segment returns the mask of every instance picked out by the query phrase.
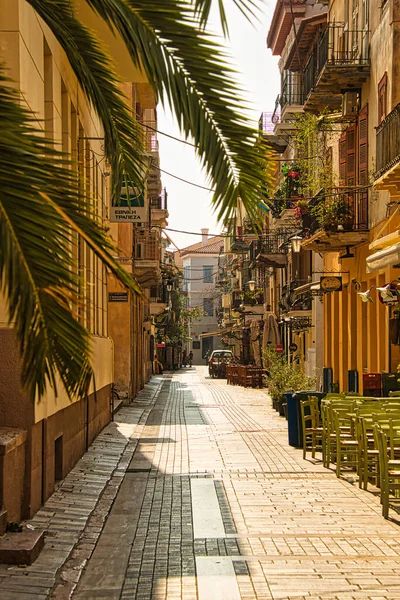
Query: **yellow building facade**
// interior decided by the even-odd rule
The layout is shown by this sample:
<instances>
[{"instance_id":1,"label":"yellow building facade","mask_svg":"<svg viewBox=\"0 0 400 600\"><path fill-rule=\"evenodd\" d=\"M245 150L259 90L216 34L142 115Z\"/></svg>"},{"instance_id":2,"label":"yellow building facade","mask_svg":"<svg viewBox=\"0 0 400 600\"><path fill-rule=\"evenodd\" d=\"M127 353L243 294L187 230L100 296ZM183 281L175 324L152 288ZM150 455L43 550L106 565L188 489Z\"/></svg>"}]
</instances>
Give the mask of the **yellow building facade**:
<instances>
[{"instance_id":1,"label":"yellow building facade","mask_svg":"<svg viewBox=\"0 0 400 600\"><path fill-rule=\"evenodd\" d=\"M157 311L158 298L151 298L151 286L160 284L161 240L160 227L165 226L167 214L166 204L163 200L159 170L150 168L146 197L149 217L141 228L126 224L110 224L110 233L116 244L120 263L137 278L143 289L141 296L123 290L82 240L74 239L73 249L84 289L84 301L79 308L79 318L91 335L94 376L88 397L71 402L60 389L57 398L51 389L34 405L21 387L17 346L12 328L9 324L5 302L0 298L0 443L4 457L0 466L0 503L8 512L8 520L15 521L31 516L52 493L56 483L70 470L111 417L111 387L113 382L120 382L130 400L150 377L152 369L152 312ZM36 118L38 131L71 157L78 176L100 220L108 223L110 215L110 172L104 153L104 135L100 122L85 96L63 51L48 28L24 0L3 0L0 14L0 59L6 66L8 75L21 95L21 100ZM124 86L128 103L140 121L154 119L156 102L153 91L139 72L135 70L121 41L114 37L84 3L76 2L79 17L99 33L106 49L112 55L119 76L129 83ZM129 300L122 303L109 302L114 291L124 291ZM158 148L149 143L155 166L159 166ZM8 443L7 432L11 428L15 434L12 446ZM144 142L149 137L144 127Z\"/></svg>"},{"instance_id":2,"label":"yellow building facade","mask_svg":"<svg viewBox=\"0 0 400 600\"><path fill-rule=\"evenodd\" d=\"M278 0L267 41L273 53L280 56L279 66L282 77L281 91L275 111L275 129L269 140L287 165L302 165L309 176L315 166L313 154L324 164L324 171L298 193L288 194L288 212L293 211L300 201L309 213L297 225L303 238L301 254L312 253L313 261L309 274L309 289L317 292L322 300L322 328L312 315L314 333L309 331L306 335L317 340L323 349L323 365L328 386L338 384L340 390L368 391L369 375L396 372L399 361L397 286L400 262L398 235L399 226L400 138L398 133L400 93L397 66L399 59L399 4L394 0L335 0L327 2L301 1L294 3ZM299 115L314 115L317 121L326 124L324 149L310 139L308 160L303 149L296 153L293 147ZM341 277L342 289L325 293L319 286L320 276ZM395 288L391 298L378 290L391 283ZM302 295L304 288L294 288L294 295ZM368 298L359 295L370 290ZM304 175L299 167L299 180ZM313 299L314 308L320 300Z\"/></svg>"}]
</instances>

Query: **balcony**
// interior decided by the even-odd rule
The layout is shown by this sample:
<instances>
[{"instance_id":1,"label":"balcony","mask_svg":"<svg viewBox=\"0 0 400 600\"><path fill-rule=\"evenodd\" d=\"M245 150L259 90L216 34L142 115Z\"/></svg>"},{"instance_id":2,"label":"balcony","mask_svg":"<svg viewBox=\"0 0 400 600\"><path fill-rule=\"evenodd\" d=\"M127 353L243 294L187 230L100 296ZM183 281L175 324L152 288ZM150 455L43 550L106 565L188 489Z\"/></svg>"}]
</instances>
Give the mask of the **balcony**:
<instances>
[{"instance_id":1,"label":"balcony","mask_svg":"<svg viewBox=\"0 0 400 600\"><path fill-rule=\"evenodd\" d=\"M369 42L369 32L360 30L346 30L344 24L329 23L325 30L321 33L317 42L314 47L303 72L305 106L305 110L319 111L326 107L333 109L341 108L342 94L347 91L354 91L360 88L367 79L370 73Z\"/></svg>"},{"instance_id":2,"label":"balcony","mask_svg":"<svg viewBox=\"0 0 400 600\"><path fill-rule=\"evenodd\" d=\"M135 232L135 241L134 270L133 274L136 280L145 288L151 287L159 284L161 277L160 263L161 257L160 238L158 232L146 230L139 230Z\"/></svg>"},{"instance_id":3,"label":"balcony","mask_svg":"<svg viewBox=\"0 0 400 600\"><path fill-rule=\"evenodd\" d=\"M287 261L287 252L289 239L296 232L293 230L276 230L276 231L262 235L257 241L253 241L250 246L250 260L254 263L260 263L266 266L277 268L285 268Z\"/></svg>"},{"instance_id":4,"label":"balcony","mask_svg":"<svg viewBox=\"0 0 400 600\"><path fill-rule=\"evenodd\" d=\"M276 125L279 121L280 117L277 106L276 106L273 113L267 112L262 112L259 121L259 132L275 152L282 154L285 150L288 144L288 140L281 135L274 133ZM277 101L278 104L278 98Z\"/></svg>"},{"instance_id":5,"label":"balcony","mask_svg":"<svg viewBox=\"0 0 400 600\"><path fill-rule=\"evenodd\" d=\"M285 77L282 83L281 93L278 97L278 102L280 109L280 119L282 123L288 119L293 119L304 111L304 96L301 81L294 78L294 73L288 73Z\"/></svg>"},{"instance_id":6,"label":"balcony","mask_svg":"<svg viewBox=\"0 0 400 600\"><path fill-rule=\"evenodd\" d=\"M167 205L167 192L165 188L164 188L159 196L150 199L151 219L152 223L160 226L161 227L166 227L167 225L168 212Z\"/></svg>"},{"instance_id":7,"label":"balcony","mask_svg":"<svg viewBox=\"0 0 400 600\"><path fill-rule=\"evenodd\" d=\"M376 130L376 172L375 176L377 189L386 189L393 193L393 195L399 195L400 185L400 171L399 167L400 161L400 104L398 104L378 126Z\"/></svg>"},{"instance_id":8,"label":"balcony","mask_svg":"<svg viewBox=\"0 0 400 600\"><path fill-rule=\"evenodd\" d=\"M323 196L316 199L310 213L303 215L303 235L308 236L302 243L303 249L318 252L337 252L367 242L369 238L368 227L368 190L358 190L342 193L333 189Z\"/></svg>"}]
</instances>

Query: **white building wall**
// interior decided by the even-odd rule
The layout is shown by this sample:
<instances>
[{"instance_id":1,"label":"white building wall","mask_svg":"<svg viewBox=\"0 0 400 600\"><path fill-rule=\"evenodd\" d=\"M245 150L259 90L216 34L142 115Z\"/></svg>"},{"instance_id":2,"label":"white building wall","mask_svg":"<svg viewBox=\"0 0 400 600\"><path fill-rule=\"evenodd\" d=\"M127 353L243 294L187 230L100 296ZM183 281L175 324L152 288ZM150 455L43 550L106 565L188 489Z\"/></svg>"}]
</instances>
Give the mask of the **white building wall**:
<instances>
[{"instance_id":1,"label":"white building wall","mask_svg":"<svg viewBox=\"0 0 400 600\"><path fill-rule=\"evenodd\" d=\"M203 357L208 343L200 338L199 334L217 330L218 326L217 312L219 301L220 293L215 284L218 266L218 254L194 254L183 257L183 268L186 278L183 283L188 293L188 308L194 308L199 307L204 309L204 300L208 299L212 300L212 316L203 316L200 320L195 322L191 325L190 334L191 340L188 345L187 351L193 350L193 364L201 365L206 363ZM203 281L203 267L208 266L212 267L212 282ZM216 349L221 347L220 338L214 335L211 339L212 349Z\"/></svg>"}]
</instances>

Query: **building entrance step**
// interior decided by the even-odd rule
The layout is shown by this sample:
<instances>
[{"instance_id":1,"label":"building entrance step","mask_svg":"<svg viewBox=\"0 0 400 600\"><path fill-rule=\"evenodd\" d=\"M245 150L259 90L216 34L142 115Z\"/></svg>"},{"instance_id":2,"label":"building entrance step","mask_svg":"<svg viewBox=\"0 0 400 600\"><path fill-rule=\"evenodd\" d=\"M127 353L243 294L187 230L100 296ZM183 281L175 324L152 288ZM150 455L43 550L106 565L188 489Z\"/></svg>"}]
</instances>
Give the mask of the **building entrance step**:
<instances>
[{"instance_id":1,"label":"building entrance step","mask_svg":"<svg viewBox=\"0 0 400 600\"><path fill-rule=\"evenodd\" d=\"M6 533L0 540L0 563L19 565L31 565L37 558L44 545L44 531L28 530L23 530L22 532L10 533Z\"/></svg>"}]
</instances>

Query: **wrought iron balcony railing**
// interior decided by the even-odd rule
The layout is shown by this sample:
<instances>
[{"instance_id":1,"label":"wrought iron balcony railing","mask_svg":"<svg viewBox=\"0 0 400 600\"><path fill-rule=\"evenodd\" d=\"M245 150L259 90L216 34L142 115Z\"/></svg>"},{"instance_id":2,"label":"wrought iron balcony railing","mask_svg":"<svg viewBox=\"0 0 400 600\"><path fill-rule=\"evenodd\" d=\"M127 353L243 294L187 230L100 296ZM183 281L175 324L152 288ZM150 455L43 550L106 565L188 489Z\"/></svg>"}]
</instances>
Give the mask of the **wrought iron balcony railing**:
<instances>
[{"instance_id":1,"label":"wrought iron balcony railing","mask_svg":"<svg viewBox=\"0 0 400 600\"><path fill-rule=\"evenodd\" d=\"M400 162L400 102L379 125L376 130L376 172L375 177L379 178L387 171Z\"/></svg>"},{"instance_id":2,"label":"wrought iron balcony railing","mask_svg":"<svg viewBox=\"0 0 400 600\"><path fill-rule=\"evenodd\" d=\"M299 105L303 105L304 97L301 80L297 81L293 79L293 74L289 73L284 79L282 83L281 93L278 98L281 111L288 105L290 106Z\"/></svg>"},{"instance_id":3,"label":"wrought iron balcony railing","mask_svg":"<svg viewBox=\"0 0 400 600\"><path fill-rule=\"evenodd\" d=\"M164 188L159 196L155 198L151 198L150 201L150 205L152 209L165 210L167 210L167 193L165 188Z\"/></svg>"},{"instance_id":4,"label":"wrought iron balcony railing","mask_svg":"<svg viewBox=\"0 0 400 600\"><path fill-rule=\"evenodd\" d=\"M342 192L336 189L332 189L310 202L310 211L302 215L302 228L304 237L308 237L320 230L340 232L351 232L364 231L368 230L369 225L368 216L368 188Z\"/></svg>"},{"instance_id":5,"label":"wrought iron balcony railing","mask_svg":"<svg viewBox=\"0 0 400 600\"><path fill-rule=\"evenodd\" d=\"M294 235L295 231L292 229L288 230L284 229L280 229L273 232L261 235L258 240L252 241L250 245L250 260L252 261L256 260L261 253L265 255L274 255L279 254L283 255L287 253L288 249L289 238Z\"/></svg>"},{"instance_id":6,"label":"wrought iron balcony railing","mask_svg":"<svg viewBox=\"0 0 400 600\"><path fill-rule=\"evenodd\" d=\"M348 30L344 24L338 23L329 23L325 30L321 33L315 46L304 69L303 77L304 87L304 97L307 97L317 82L320 75L326 66L337 67L344 70L354 67L367 66L370 64L369 51L369 32L366 30Z\"/></svg>"}]
</instances>

